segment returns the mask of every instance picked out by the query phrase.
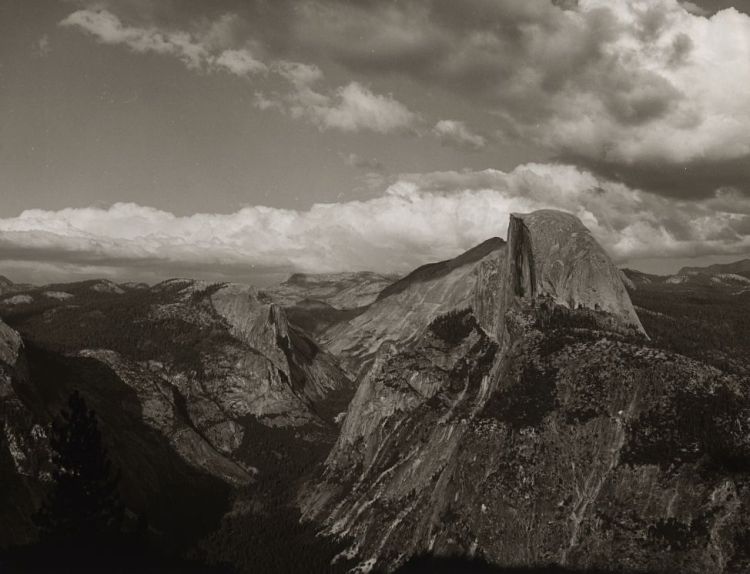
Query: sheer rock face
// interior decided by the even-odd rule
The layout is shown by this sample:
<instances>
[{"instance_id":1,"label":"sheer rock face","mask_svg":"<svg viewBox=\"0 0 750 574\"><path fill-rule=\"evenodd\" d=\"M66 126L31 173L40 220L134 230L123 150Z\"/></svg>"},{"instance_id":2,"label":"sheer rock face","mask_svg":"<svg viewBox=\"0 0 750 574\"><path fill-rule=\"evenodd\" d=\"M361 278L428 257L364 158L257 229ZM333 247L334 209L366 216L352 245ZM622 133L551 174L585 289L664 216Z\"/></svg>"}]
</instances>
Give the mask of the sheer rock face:
<instances>
[{"instance_id":1,"label":"sheer rock face","mask_svg":"<svg viewBox=\"0 0 750 574\"><path fill-rule=\"evenodd\" d=\"M558 304L574 309L580 306L609 313L627 326L631 325L644 332L623 282L621 274L585 226L574 215L552 210L542 210L528 214L511 214L509 226L509 261L513 295L520 297L549 296Z\"/></svg>"},{"instance_id":2,"label":"sheer rock face","mask_svg":"<svg viewBox=\"0 0 750 574\"><path fill-rule=\"evenodd\" d=\"M528 214L511 214L507 235L508 243L498 239L488 241L455 259L423 267L388 287L365 312L350 320L335 325L322 334L321 341L352 372L362 376L382 347L392 343L407 344L419 337L431 320L442 313L471 307L481 326L499 340L505 337L504 314L519 301L546 296L552 298L556 303L573 309L582 307L605 312L611 321L643 333L643 329L631 302L619 271L589 232L575 216L558 211L544 210Z\"/></svg>"},{"instance_id":3,"label":"sheer rock face","mask_svg":"<svg viewBox=\"0 0 750 574\"><path fill-rule=\"evenodd\" d=\"M420 552L478 554L499 565L535 566L558 563L572 567L638 571L745 572L749 568L750 434L736 422L750 420L750 386L744 381L687 358L648 346L617 269L576 219L553 211L512 217L508 245L499 262L479 273L461 302L476 308L442 315L401 339L379 346L359 386L321 477L302 493L300 502L306 517L320 522L326 532L351 543L348 555L359 560L361 569L392 569Z\"/></svg>"}]
</instances>

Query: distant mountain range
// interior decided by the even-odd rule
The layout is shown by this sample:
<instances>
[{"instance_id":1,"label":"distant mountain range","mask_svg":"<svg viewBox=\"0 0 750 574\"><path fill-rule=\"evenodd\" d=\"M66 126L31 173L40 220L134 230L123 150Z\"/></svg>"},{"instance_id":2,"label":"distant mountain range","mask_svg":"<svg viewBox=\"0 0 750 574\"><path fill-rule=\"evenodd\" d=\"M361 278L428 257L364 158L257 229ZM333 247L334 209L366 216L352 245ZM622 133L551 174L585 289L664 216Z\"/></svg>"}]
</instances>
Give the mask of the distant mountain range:
<instances>
[{"instance_id":1,"label":"distant mountain range","mask_svg":"<svg viewBox=\"0 0 750 574\"><path fill-rule=\"evenodd\" d=\"M720 264L715 264L703 267L684 267L675 275L664 276L645 273L630 269L623 269L626 283L630 288L636 288L643 285L656 285L660 284L694 286L716 286L739 290L750 289L750 259L744 259L732 263Z\"/></svg>"},{"instance_id":2,"label":"distant mountain range","mask_svg":"<svg viewBox=\"0 0 750 574\"><path fill-rule=\"evenodd\" d=\"M494 237L456 258L421 267L401 278L368 273L297 275L270 289L176 278L153 286L97 280L41 286L17 285L0 278L0 548L35 542L33 516L49 487L51 469L49 428L71 392L77 389L98 415L106 447L122 475L120 492L131 516L148 515L148 535L175 553L227 564L239 572L393 571L419 555L462 555L497 567L566 567L577 571L723 573L750 572L750 380L750 262L686 269L669 278L616 268L586 228L572 215L549 210L510 216L506 241Z\"/></svg>"}]
</instances>

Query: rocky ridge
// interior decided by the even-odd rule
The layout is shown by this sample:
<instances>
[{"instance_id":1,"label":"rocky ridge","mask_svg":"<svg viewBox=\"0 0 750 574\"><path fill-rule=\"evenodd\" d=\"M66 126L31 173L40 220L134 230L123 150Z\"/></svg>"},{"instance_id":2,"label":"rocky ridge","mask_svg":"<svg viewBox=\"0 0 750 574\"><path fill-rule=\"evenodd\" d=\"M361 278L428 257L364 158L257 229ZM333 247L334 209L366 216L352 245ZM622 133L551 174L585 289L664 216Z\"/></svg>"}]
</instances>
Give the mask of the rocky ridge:
<instances>
[{"instance_id":1,"label":"rocky ridge","mask_svg":"<svg viewBox=\"0 0 750 574\"><path fill-rule=\"evenodd\" d=\"M32 441L66 403L67 393L77 388L100 416L116 463L127 470L124 481L130 504L143 509L158 492L159 483L177 484L175 498L192 489L202 492L207 504L230 489L249 485L269 472L268 457L282 466L331 444L336 428L335 417L343 411L353 391L352 384L333 357L288 322L283 309L251 287L190 281L172 281L143 290L68 289L76 298L38 297L16 312L5 310L31 347L30 371L14 383L0 367L3 415L15 481L19 476L37 498L44 480L44 469L33 461L46 459L44 450ZM24 347L17 332L0 323L0 363L9 366ZM28 537L31 511L15 524ZM222 511L217 501L210 512ZM10 409L22 414L9 416ZM166 497L160 507L170 504Z\"/></svg>"},{"instance_id":2,"label":"rocky ridge","mask_svg":"<svg viewBox=\"0 0 750 574\"><path fill-rule=\"evenodd\" d=\"M750 435L735 423L750 418L750 386L748 382L682 356L650 346L618 272L581 223L570 215L546 211L511 217L508 247L503 249L488 285L494 286L492 313L477 315L470 305L444 313L396 344L381 345L362 379L322 475L300 498L306 518L322 523L325 532L350 543L346 556L359 562L358 570L391 569L417 553L480 555L494 564L509 566L567 565L571 567L642 571L743 572L750 564L747 550L750 528L744 512L750 502Z\"/></svg>"},{"instance_id":3,"label":"rocky ridge","mask_svg":"<svg viewBox=\"0 0 750 574\"><path fill-rule=\"evenodd\" d=\"M372 303L384 289L399 278L394 275L387 275L370 272L356 272L350 273L312 274L297 273L290 276L287 280L276 286L264 289L274 301L283 306L289 306L306 299L322 302L341 310L364 307Z\"/></svg>"},{"instance_id":4,"label":"rocky ridge","mask_svg":"<svg viewBox=\"0 0 750 574\"><path fill-rule=\"evenodd\" d=\"M496 291L494 284L503 271L501 263L507 246L504 241L494 238L458 258L421 268L385 289L374 303L362 313L347 321L337 323L320 335L320 341L328 350L339 358L343 366L355 375L362 374L375 358L381 348L387 349L392 344L402 345L418 336L434 318L441 314L468 307L475 308L482 323L490 330L496 319L495 315Z\"/></svg>"}]
</instances>

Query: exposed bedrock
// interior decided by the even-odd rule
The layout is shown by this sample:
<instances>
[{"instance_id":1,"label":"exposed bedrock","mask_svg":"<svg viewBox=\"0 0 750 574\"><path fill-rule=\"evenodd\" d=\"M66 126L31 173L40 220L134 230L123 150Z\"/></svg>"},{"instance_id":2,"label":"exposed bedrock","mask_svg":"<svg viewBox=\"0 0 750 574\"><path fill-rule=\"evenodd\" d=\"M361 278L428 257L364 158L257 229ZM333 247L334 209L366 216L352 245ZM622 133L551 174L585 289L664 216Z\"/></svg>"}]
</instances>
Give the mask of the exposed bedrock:
<instances>
[{"instance_id":1,"label":"exposed bedrock","mask_svg":"<svg viewBox=\"0 0 750 574\"><path fill-rule=\"evenodd\" d=\"M750 420L750 386L744 381L677 354L653 348L646 339L617 269L578 219L552 210L511 216L507 245L494 252L492 270L472 268L471 297L425 321L425 325L378 347L351 402L339 436L322 473L299 497L305 516L320 523L324 531L349 542L348 556L357 560L361 571L393 569L419 552L479 554L492 563L513 566L562 565L618 571L743 572L750 568L748 507L750 502L750 434L737 421Z\"/></svg>"}]
</instances>

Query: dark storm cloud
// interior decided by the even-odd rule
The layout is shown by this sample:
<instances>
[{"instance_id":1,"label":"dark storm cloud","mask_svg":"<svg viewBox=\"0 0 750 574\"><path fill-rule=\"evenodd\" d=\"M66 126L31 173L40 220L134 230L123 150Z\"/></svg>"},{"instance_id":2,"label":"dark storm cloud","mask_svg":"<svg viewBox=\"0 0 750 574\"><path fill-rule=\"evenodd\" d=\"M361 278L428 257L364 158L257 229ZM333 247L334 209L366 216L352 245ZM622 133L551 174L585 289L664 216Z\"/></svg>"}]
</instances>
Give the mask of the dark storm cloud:
<instances>
[{"instance_id":1,"label":"dark storm cloud","mask_svg":"<svg viewBox=\"0 0 750 574\"><path fill-rule=\"evenodd\" d=\"M626 165L616 163L598 162L585 157L571 155L567 156L563 155L558 160L583 166L600 175L609 179L622 182L631 187L650 190L666 196L677 198L695 199L705 197L722 188L732 189L744 195L750 196L750 155L732 159L709 161L695 161L683 163L671 164L660 162L642 162Z\"/></svg>"}]
</instances>

